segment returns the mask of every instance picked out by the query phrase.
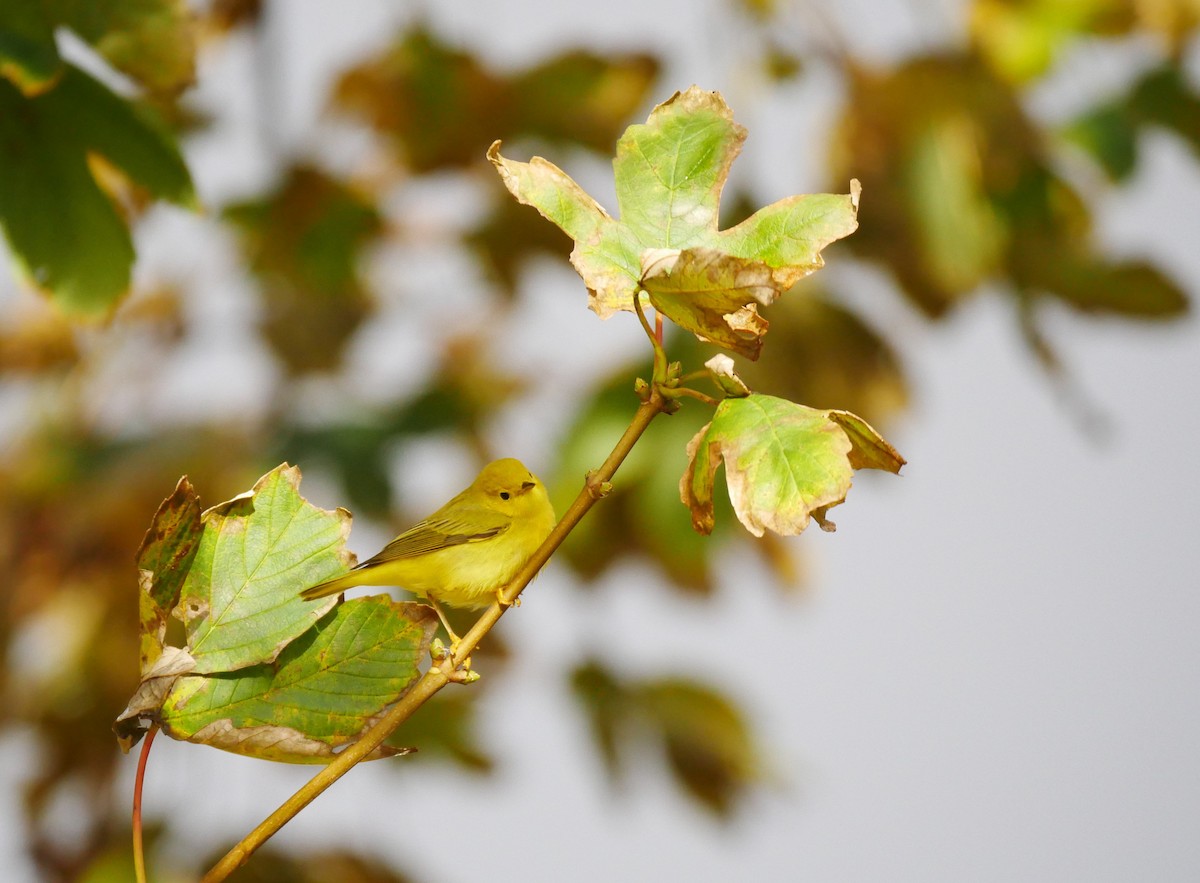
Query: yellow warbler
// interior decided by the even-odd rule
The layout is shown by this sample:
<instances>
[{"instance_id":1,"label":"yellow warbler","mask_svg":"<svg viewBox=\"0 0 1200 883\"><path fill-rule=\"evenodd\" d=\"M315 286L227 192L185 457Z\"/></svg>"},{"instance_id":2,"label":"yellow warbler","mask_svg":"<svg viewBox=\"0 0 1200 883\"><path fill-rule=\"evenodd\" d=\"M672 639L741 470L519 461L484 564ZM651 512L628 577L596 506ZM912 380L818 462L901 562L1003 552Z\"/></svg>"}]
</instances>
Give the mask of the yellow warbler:
<instances>
[{"instance_id":1,"label":"yellow warbler","mask_svg":"<svg viewBox=\"0 0 1200 883\"><path fill-rule=\"evenodd\" d=\"M303 590L300 597L310 600L342 592L346 588L362 585L401 587L429 600L455 644L459 640L446 621L438 601L460 608L479 609L486 607L521 568L554 527L556 519L544 485L519 460L508 458L494 461L483 468L471 485L429 516L408 529L386 545L382 551L346 573Z\"/></svg>"}]
</instances>

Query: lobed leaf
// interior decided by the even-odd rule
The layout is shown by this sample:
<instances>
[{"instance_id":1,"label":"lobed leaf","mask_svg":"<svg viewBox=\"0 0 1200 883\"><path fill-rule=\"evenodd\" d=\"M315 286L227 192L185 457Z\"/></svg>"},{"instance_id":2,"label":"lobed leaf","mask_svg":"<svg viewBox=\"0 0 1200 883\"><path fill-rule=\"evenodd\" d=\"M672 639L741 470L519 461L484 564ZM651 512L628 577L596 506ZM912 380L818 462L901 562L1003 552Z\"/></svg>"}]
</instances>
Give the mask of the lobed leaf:
<instances>
[{"instance_id":1,"label":"lobed leaf","mask_svg":"<svg viewBox=\"0 0 1200 883\"><path fill-rule=\"evenodd\" d=\"M350 515L345 510L325 511L310 504L299 494L300 470L284 464L263 476L250 492L204 512L204 532L182 590L180 602L189 647L199 673L226 672L273 661L283 648L312 626L336 601L332 598L310 603L299 598L299 590L348 569L355 561L344 545L349 531Z\"/></svg>"},{"instance_id":2,"label":"lobed leaf","mask_svg":"<svg viewBox=\"0 0 1200 883\"><path fill-rule=\"evenodd\" d=\"M522 203L532 206L576 241L570 259L588 287L591 307L602 319L622 310L633 311L634 298L644 289L657 309L696 336L755 359L768 325L757 313L757 306L770 303L799 279L822 266L821 249L855 230L860 187L853 181L850 194L796 196L773 203L726 232L717 230L721 191L746 134L720 95L694 86L654 108L646 124L629 127L618 143L614 171L620 218L615 220L556 165L536 156L528 164L503 158L497 141L487 153L511 193Z\"/></svg>"},{"instance_id":3,"label":"lobed leaf","mask_svg":"<svg viewBox=\"0 0 1200 883\"><path fill-rule=\"evenodd\" d=\"M95 317L109 311L129 285L134 251L127 226L95 180L87 162L90 153L102 156L156 196L190 206L194 199L189 173L172 138L148 116L77 68L66 66L55 86L39 95L27 97L0 78L0 212L0 220L11 248L33 283L45 289L66 312Z\"/></svg>"},{"instance_id":4,"label":"lobed leaf","mask_svg":"<svg viewBox=\"0 0 1200 883\"><path fill-rule=\"evenodd\" d=\"M825 517L828 509L845 501L854 469L875 468L897 473L906 461L862 419L847 412L814 409L769 396L754 394L747 397L726 399L719 404L712 420L688 444L689 465L680 483L681 500L691 509L694 530L708 534L713 528L713 480L718 466L724 461L728 491L738 518L751 533L761 537L767 529L782 535L800 534L813 516L826 531L835 528Z\"/></svg>"},{"instance_id":5,"label":"lobed leaf","mask_svg":"<svg viewBox=\"0 0 1200 883\"><path fill-rule=\"evenodd\" d=\"M241 754L282 762L319 763L331 761L336 748L354 740L419 677L418 663L425 655L438 622L431 609L422 605L395 602L383 594L355 599L338 606L301 637L286 646L275 661L232 672L186 675L176 681L162 703L161 724L167 735ZM391 756L411 749L384 747L371 757Z\"/></svg>"}]
</instances>

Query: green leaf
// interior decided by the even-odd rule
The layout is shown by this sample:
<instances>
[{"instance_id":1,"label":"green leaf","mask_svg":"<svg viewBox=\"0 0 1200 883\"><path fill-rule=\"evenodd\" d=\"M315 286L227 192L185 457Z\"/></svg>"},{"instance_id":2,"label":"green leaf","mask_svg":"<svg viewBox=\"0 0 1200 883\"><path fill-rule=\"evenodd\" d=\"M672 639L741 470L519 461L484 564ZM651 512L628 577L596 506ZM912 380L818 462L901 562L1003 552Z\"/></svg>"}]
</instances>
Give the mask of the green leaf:
<instances>
[{"instance_id":1,"label":"green leaf","mask_svg":"<svg viewBox=\"0 0 1200 883\"><path fill-rule=\"evenodd\" d=\"M752 734L739 709L716 689L687 678L668 678L642 681L620 678L601 662L591 658L573 670L571 677L572 692L585 712L610 778L617 780L623 774L632 736L659 740L674 777L690 796L718 815L727 816L737 800L758 778L760 762Z\"/></svg>"},{"instance_id":2,"label":"green leaf","mask_svg":"<svg viewBox=\"0 0 1200 883\"><path fill-rule=\"evenodd\" d=\"M1064 138L1087 152L1094 158L1113 181L1125 181L1134 172L1137 161L1137 129L1134 118L1124 103L1112 103L1096 107L1072 121L1062 132Z\"/></svg>"},{"instance_id":3,"label":"green leaf","mask_svg":"<svg viewBox=\"0 0 1200 883\"><path fill-rule=\"evenodd\" d=\"M736 801L758 777L760 763L752 735L738 708L727 698L711 687L687 679L665 679L636 685L633 696L643 718L660 733L668 762L677 780L693 798L718 815L727 817L734 808Z\"/></svg>"},{"instance_id":4,"label":"green leaf","mask_svg":"<svg viewBox=\"0 0 1200 883\"><path fill-rule=\"evenodd\" d=\"M1143 262L1114 263L1063 254L1052 266L1046 267L1047 273L1041 281L1046 291L1084 311L1115 314L1141 318L1170 320L1185 314L1188 308L1188 299L1184 290L1155 267Z\"/></svg>"},{"instance_id":5,"label":"green leaf","mask_svg":"<svg viewBox=\"0 0 1200 883\"><path fill-rule=\"evenodd\" d=\"M204 512L204 532L182 590L180 603L187 636L187 645L199 673L226 672L274 660L287 645L312 626L336 601L332 598L311 602L300 599L299 590L348 569L355 561L344 545L350 526L350 514L344 510L326 511L309 504L299 493L300 471L284 463L259 479L252 491Z\"/></svg>"},{"instance_id":6,"label":"green leaf","mask_svg":"<svg viewBox=\"0 0 1200 883\"><path fill-rule=\"evenodd\" d=\"M589 579L630 558L651 561L663 569L673 585L690 592L709 593L716 583L712 567L721 545L714 537L701 537L692 529L689 517L676 502L678 477L687 464L686 445L705 420L701 410L687 407L668 420L655 420L624 462L611 494L568 536L559 552L579 574ZM556 511L564 511L578 492L585 472L604 459L613 442L627 427L635 403L629 378L651 370L649 365L615 365L612 380L586 402L559 443L558 460L551 486ZM732 514L722 493L716 503L721 512ZM700 344L691 339L682 341L680 348L700 349ZM718 525L717 534L727 533Z\"/></svg>"},{"instance_id":7,"label":"green leaf","mask_svg":"<svg viewBox=\"0 0 1200 883\"><path fill-rule=\"evenodd\" d=\"M7 78L26 95L38 94L52 85L61 68L61 62L57 49L51 24L46 17L42 4L33 0L15 0L0 4L0 78Z\"/></svg>"},{"instance_id":8,"label":"green leaf","mask_svg":"<svg viewBox=\"0 0 1200 883\"><path fill-rule=\"evenodd\" d=\"M1175 133L1186 141L1195 155L1200 155L1200 99L1181 63L1175 62L1149 72L1136 84L1129 97L1129 111L1137 122L1160 125Z\"/></svg>"},{"instance_id":9,"label":"green leaf","mask_svg":"<svg viewBox=\"0 0 1200 883\"><path fill-rule=\"evenodd\" d=\"M114 67L154 92L176 92L193 83L195 75L196 26L195 18L184 0L43 0L44 5L55 24L66 26L91 45Z\"/></svg>"},{"instance_id":10,"label":"green leaf","mask_svg":"<svg viewBox=\"0 0 1200 883\"><path fill-rule=\"evenodd\" d=\"M335 369L350 338L370 312L372 299L360 280L359 267L361 251L382 231L383 220L369 197L314 167L299 165L291 168L276 190L260 199L228 207L226 217L234 222L249 263L260 282L265 303L264 336L292 373Z\"/></svg>"},{"instance_id":11,"label":"green leaf","mask_svg":"<svg viewBox=\"0 0 1200 883\"><path fill-rule=\"evenodd\" d=\"M757 305L768 303L800 278L824 265L819 252L828 244L851 233L857 226L858 185L854 181L849 195L792 196L768 206L730 230L717 231L720 191L746 136L719 94L692 87L655 108L646 124L631 126L619 140L613 168L621 220L615 220L562 170L538 156L526 164L502 158L497 141L487 153L508 188L519 201L532 206L576 241L570 259L589 289L591 308L602 318L634 307L633 298L645 287L654 305L688 331L754 358L767 325L757 314Z\"/></svg>"},{"instance_id":12,"label":"green leaf","mask_svg":"<svg viewBox=\"0 0 1200 883\"><path fill-rule=\"evenodd\" d=\"M738 372L750 388L770 389L773 395L799 402L834 402L852 411L869 414L881 421L905 408L908 396L900 359L880 334L853 312L839 305L838 301L809 282L801 282L801 288L772 308L772 345L764 350L761 360L738 366Z\"/></svg>"},{"instance_id":13,"label":"green leaf","mask_svg":"<svg viewBox=\"0 0 1200 883\"><path fill-rule=\"evenodd\" d=\"M64 310L82 316L99 316L108 311L128 288L134 252L127 226L95 181L88 165L89 153L102 156L156 196L189 205L194 199L188 171L170 135L150 121L150 117L81 71L68 65L54 88L32 98L24 96L4 80L0 84L0 216L9 243L33 283L45 289Z\"/></svg>"},{"instance_id":14,"label":"green leaf","mask_svg":"<svg viewBox=\"0 0 1200 883\"><path fill-rule=\"evenodd\" d=\"M388 50L345 73L336 89L335 104L366 121L389 140L402 164L417 173L476 164L494 139L533 138L540 141L607 149L630 116L641 104L658 67L655 59L644 55L597 55L576 50L550 59L530 69L513 73L495 71L482 65L477 57L444 41L423 26L407 30Z\"/></svg>"},{"instance_id":15,"label":"green leaf","mask_svg":"<svg viewBox=\"0 0 1200 883\"><path fill-rule=\"evenodd\" d=\"M263 664L235 672L178 678L162 705L161 724L167 735L254 757L294 763L324 763L332 759L336 748L354 740L419 677L418 663L425 655L438 621L429 607L397 602L378 594L341 604L309 631L283 649L274 664ZM370 757L391 756L408 750L384 747Z\"/></svg>"},{"instance_id":16,"label":"green leaf","mask_svg":"<svg viewBox=\"0 0 1200 883\"><path fill-rule=\"evenodd\" d=\"M414 745L420 748L419 761L449 760L472 772L487 773L494 768L494 760L480 743L476 711L479 707L471 693L464 691L444 691L420 707L415 715L406 721L386 740L385 745L396 747Z\"/></svg>"},{"instance_id":17,"label":"green leaf","mask_svg":"<svg viewBox=\"0 0 1200 883\"><path fill-rule=\"evenodd\" d=\"M180 479L173 494L164 500L157 511L136 555L140 590L141 640L140 669L143 678L162 653L168 616L178 603L182 587L196 552L202 532L200 501L186 476Z\"/></svg>"},{"instance_id":18,"label":"green leaf","mask_svg":"<svg viewBox=\"0 0 1200 883\"><path fill-rule=\"evenodd\" d=\"M1103 33L1115 34L1127 31L1134 22L1134 4L1112 2L1108 0L1026 0L1014 3L1009 0L977 0L971 5L969 25L972 37L995 70L1013 82L1022 83L1043 75L1068 44L1083 37Z\"/></svg>"},{"instance_id":19,"label":"green leaf","mask_svg":"<svg viewBox=\"0 0 1200 883\"><path fill-rule=\"evenodd\" d=\"M622 755L621 746L628 719L632 711L630 697L623 684L599 661L592 659L576 667L570 677L572 692L587 714L592 733L609 776L615 777L622 772Z\"/></svg>"},{"instance_id":20,"label":"green leaf","mask_svg":"<svg viewBox=\"0 0 1200 883\"><path fill-rule=\"evenodd\" d=\"M724 461L729 494L739 521L757 537L769 529L781 535L797 535L807 526L811 514L826 531L835 528L825 517L828 509L843 502L851 484L852 472L860 468L875 468L897 473L906 461L862 419L843 411L817 410L769 396L754 394L747 397L725 399L717 408L713 419L688 444L689 464L680 485L681 498L691 511L694 529L705 534L713 529L713 480L720 461Z\"/></svg>"}]
</instances>

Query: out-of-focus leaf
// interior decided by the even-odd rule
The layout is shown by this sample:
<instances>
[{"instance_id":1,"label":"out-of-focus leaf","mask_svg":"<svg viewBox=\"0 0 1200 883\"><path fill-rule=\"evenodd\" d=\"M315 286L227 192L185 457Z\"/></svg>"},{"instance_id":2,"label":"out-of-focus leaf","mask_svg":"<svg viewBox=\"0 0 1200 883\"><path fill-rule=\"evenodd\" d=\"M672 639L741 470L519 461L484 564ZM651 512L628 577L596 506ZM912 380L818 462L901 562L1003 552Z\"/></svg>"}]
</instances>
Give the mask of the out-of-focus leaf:
<instances>
[{"instance_id":1,"label":"out-of-focus leaf","mask_svg":"<svg viewBox=\"0 0 1200 883\"><path fill-rule=\"evenodd\" d=\"M52 310L35 313L31 311L0 329L0 372L42 375L66 369L77 363L79 352L75 338L75 331L70 322Z\"/></svg>"},{"instance_id":2,"label":"out-of-focus leaf","mask_svg":"<svg viewBox=\"0 0 1200 883\"><path fill-rule=\"evenodd\" d=\"M836 176L853 171L869 195L858 234L847 241L851 251L883 262L896 276L906 295L930 316L938 316L975 291L981 282L998 272L1007 243L1004 218L991 201L994 190L1007 187L1024 166L1036 161L1038 139L1010 87L995 79L976 59L949 56L919 58L885 74L855 69L840 132L832 150Z\"/></svg>"},{"instance_id":3,"label":"out-of-focus leaf","mask_svg":"<svg viewBox=\"0 0 1200 883\"><path fill-rule=\"evenodd\" d=\"M261 199L228 207L225 215L237 226L250 266L260 281L266 306L263 331L270 345L292 373L332 370L338 366L346 343L370 310L370 298L361 281L358 266L361 250L382 231L382 220L373 204L346 184L312 167L294 166L277 190Z\"/></svg>"},{"instance_id":4,"label":"out-of-focus leaf","mask_svg":"<svg viewBox=\"0 0 1200 883\"><path fill-rule=\"evenodd\" d=\"M978 132L968 118L958 117L941 120L913 138L905 183L917 223L918 247L926 257L932 274L946 289L962 291L975 287L996 266L1004 244L1004 229L985 193L980 178Z\"/></svg>"},{"instance_id":5,"label":"out-of-focus leaf","mask_svg":"<svg viewBox=\"0 0 1200 883\"><path fill-rule=\"evenodd\" d=\"M570 260L588 286L591 308L603 319L620 310L634 310L633 299L644 287L657 309L691 332L754 359L767 325L757 313L757 305L768 303L798 280L822 266L821 249L855 230L858 194L856 181L847 196L824 194L790 197L764 208L731 230L717 231L720 192L745 135L720 96L694 86L656 107L645 125L631 126L619 141L613 167L621 220L615 220L559 168L537 156L529 164L503 159L496 142L487 154L518 201L533 206L576 241Z\"/></svg>"},{"instance_id":6,"label":"out-of-focus leaf","mask_svg":"<svg viewBox=\"0 0 1200 883\"><path fill-rule=\"evenodd\" d=\"M615 779L622 771L622 740L627 737L623 731L628 724L628 718L631 712L631 698L625 688L607 668L594 659L585 662L574 669L570 677L572 692L586 713L597 745L610 777Z\"/></svg>"},{"instance_id":7,"label":"out-of-focus leaf","mask_svg":"<svg viewBox=\"0 0 1200 883\"><path fill-rule=\"evenodd\" d=\"M344 548L351 517L346 510L322 511L299 495L300 470L285 463L262 477L250 492L207 510L203 515L204 531L183 585L180 602L188 643L198 673L226 672L274 660L285 647L327 613L336 599L326 598L314 603L300 599L298 591L353 567L355 557Z\"/></svg>"},{"instance_id":8,"label":"out-of-focus leaf","mask_svg":"<svg viewBox=\"0 0 1200 883\"><path fill-rule=\"evenodd\" d=\"M415 436L456 431L471 441L481 438L489 418L523 388L523 382L486 358L481 340L471 334L449 340L441 356L438 371L416 398L356 417L315 426L304 425L287 429L278 441L276 459L310 462L317 459L339 479L356 511L377 519L391 516L394 504L389 473L396 444Z\"/></svg>"},{"instance_id":9,"label":"out-of-focus leaf","mask_svg":"<svg viewBox=\"0 0 1200 883\"><path fill-rule=\"evenodd\" d=\"M658 61L647 54L602 55L575 49L553 58L515 76L508 87L513 97L514 115L506 129L493 131L477 144L482 149L496 139L530 138L556 145L582 145L601 152L607 151L630 116L645 100L658 71Z\"/></svg>"},{"instance_id":10,"label":"out-of-focus leaf","mask_svg":"<svg viewBox=\"0 0 1200 883\"><path fill-rule=\"evenodd\" d=\"M707 592L712 588L712 561L724 537L730 536L725 518L718 526L717 537L703 538L691 529L689 520L677 504L678 476L687 466L686 446L708 415L703 405L688 403L677 413L652 424L622 464L612 491L567 538L560 552L581 575L592 578L631 555L644 554L664 570L675 585L692 591ZM598 392L580 412L559 446L559 459L551 489L557 511L564 511L582 486L586 472L602 463L615 441L619 439L636 407L631 381L636 365L615 373L615 379ZM729 512L723 493L716 503Z\"/></svg>"},{"instance_id":11,"label":"out-of-focus leaf","mask_svg":"<svg viewBox=\"0 0 1200 883\"><path fill-rule=\"evenodd\" d=\"M1044 73L1069 41L1094 34L1115 34L1127 31L1134 21L1134 4L1121 0L1079 0L1072 2L1057 0L975 0L970 7L970 29L972 37L996 71L1013 82L1025 82Z\"/></svg>"},{"instance_id":12,"label":"out-of-focus leaf","mask_svg":"<svg viewBox=\"0 0 1200 883\"><path fill-rule=\"evenodd\" d=\"M472 165L481 159L489 143L499 138L535 138L546 141L582 144L605 150L629 115L640 104L656 72L658 63L646 56L602 57L582 52L567 53L509 78L488 70L473 56L447 45L422 26L404 33L392 49L345 74L337 88L335 102L340 108L364 119L392 141L403 165L416 172Z\"/></svg>"},{"instance_id":13,"label":"out-of-focus leaf","mask_svg":"<svg viewBox=\"0 0 1200 883\"><path fill-rule=\"evenodd\" d=\"M7 78L26 95L34 95L50 87L61 69L52 26L41 3L29 0L26 2L7 2L0 6L0 78Z\"/></svg>"},{"instance_id":14,"label":"out-of-focus leaf","mask_svg":"<svg viewBox=\"0 0 1200 883\"><path fill-rule=\"evenodd\" d=\"M1156 268L1143 262L1109 263L1079 259L1065 254L1058 262L1044 268L1045 274L1039 281L1041 289L1086 312L1109 313L1141 318L1173 319L1187 313L1188 299L1182 288Z\"/></svg>"},{"instance_id":15,"label":"out-of-focus leaf","mask_svg":"<svg viewBox=\"0 0 1200 883\"><path fill-rule=\"evenodd\" d=\"M739 520L753 534L761 537L767 528L784 536L798 534L807 526L811 514L826 531L834 527L825 517L828 509L844 501L854 469L875 468L897 473L906 461L862 419L846 412L817 410L773 397L755 394L745 398L724 399L717 408L712 421L694 437L688 447L690 463L680 483L680 496L691 511L694 529L708 534L713 527L712 488L716 470L723 459L730 497Z\"/></svg>"},{"instance_id":16,"label":"out-of-focus leaf","mask_svg":"<svg viewBox=\"0 0 1200 883\"><path fill-rule=\"evenodd\" d=\"M1181 137L1200 156L1200 98L1190 86L1184 72L1178 63L1173 62L1148 72L1134 84L1127 95L1119 99L1109 100L1086 112L1066 126L1062 133L1064 137L1092 155L1113 180L1122 181L1132 174L1137 160L1137 137L1145 125L1161 126Z\"/></svg>"},{"instance_id":17,"label":"out-of-focus leaf","mask_svg":"<svg viewBox=\"0 0 1200 883\"><path fill-rule=\"evenodd\" d=\"M1091 110L1072 121L1061 133L1066 140L1083 149L1097 161L1112 180L1123 181L1133 173L1137 160L1137 129L1135 120L1124 103L1107 103Z\"/></svg>"},{"instance_id":18,"label":"out-of-focus leaf","mask_svg":"<svg viewBox=\"0 0 1200 883\"><path fill-rule=\"evenodd\" d=\"M455 49L437 40L427 29L418 28L403 35L397 44L383 55L347 72L338 83L334 100L338 108L368 121L372 127L394 140L402 164L417 173L441 168L468 165L476 161L488 142L480 142L480 131L499 131L507 115L504 85L481 65L475 56Z\"/></svg>"},{"instance_id":19,"label":"out-of-focus leaf","mask_svg":"<svg viewBox=\"0 0 1200 883\"><path fill-rule=\"evenodd\" d=\"M90 44L115 68L132 77L150 90L161 92L176 92L193 83L195 72L195 24L185 0L42 0L50 16L56 24L68 27Z\"/></svg>"},{"instance_id":20,"label":"out-of-focus leaf","mask_svg":"<svg viewBox=\"0 0 1200 883\"><path fill-rule=\"evenodd\" d=\"M494 765L494 760L479 743L473 696L465 692L444 691L422 706L415 715L399 727L384 744L395 747L418 746L417 762L436 759L447 759L472 772L489 773ZM489 664L487 670L490 677L494 669ZM489 635L488 646L492 646L493 640ZM475 655L475 659L478 663L481 657Z\"/></svg>"},{"instance_id":21,"label":"out-of-focus leaf","mask_svg":"<svg viewBox=\"0 0 1200 883\"><path fill-rule=\"evenodd\" d=\"M882 337L859 318L806 281L797 290L774 305L770 311L772 341L758 362L738 364L738 372L750 387L796 401L838 405L855 412L869 415L872 421L881 423L906 405L908 393L899 357Z\"/></svg>"},{"instance_id":22,"label":"out-of-focus leaf","mask_svg":"<svg viewBox=\"0 0 1200 883\"><path fill-rule=\"evenodd\" d=\"M340 605L300 638L289 643L274 662L235 672L183 676L177 680L163 703L161 725L169 736L269 760L299 763L327 763L334 755L334 749L355 739L420 676L417 663L425 655L437 623L431 607L397 603L382 595L357 598ZM369 757L393 756L406 750L383 747Z\"/></svg>"},{"instance_id":23,"label":"out-of-focus leaf","mask_svg":"<svg viewBox=\"0 0 1200 883\"><path fill-rule=\"evenodd\" d=\"M763 65L768 76L775 82L784 82L796 79L805 71L803 60L798 56L777 46L771 46L763 60Z\"/></svg>"},{"instance_id":24,"label":"out-of-focus leaf","mask_svg":"<svg viewBox=\"0 0 1200 883\"><path fill-rule=\"evenodd\" d=\"M714 689L691 680L667 679L637 685L634 696L642 716L659 731L670 767L681 785L693 798L718 815L727 817L736 806L736 802L759 776L759 758L750 731L740 712L731 701Z\"/></svg>"},{"instance_id":25,"label":"out-of-focus leaf","mask_svg":"<svg viewBox=\"0 0 1200 883\"><path fill-rule=\"evenodd\" d=\"M479 253L488 269L507 294L512 296L516 291L518 273L523 263L536 255L544 254L565 256L570 252L571 242L559 229L546 223L535 214L524 209L515 201L506 196L495 201L491 211L481 224L466 237L466 243Z\"/></svg>"},{"instance_id":26,"label":"out-of-focus leaf","mask_svg":"<svg viewBox=\"0 0 1200 883\"><path fill-rule=\"evenodd\" d=\"M1182 66L1177 63L1163 66L1146 74L1133 88L1129 101L1130 112L1138 122L1160 125L1181 136L1196 154L1200 157L1200 97L1190 85Z\"/></svg>"},{"instance_id":27,"label":"out-of-focus leaf","mask_svg":"<svg viewBox=\"0 0 1200 883\"><path fill-rule=\"evenodd\" d=\"M585 711L610 778L619 782L632 738L647 736L660 743L672 772L687 793L711 811L725 817L735 808L736 802L758 778L759 757L749 727L733 703L714 689L690 679L670 678L648 680L620 679L600 661L591 659L576 667L571 675L572 692Z\"/></svg>"},{"instance_id":28,"label":"out-of-focus leaf","mask_svg":"<svg viewBox=\"0 0 1200 883\"><path fill-rule=\"evenodd\" d=\"M263 0L213 0L203 22L204 26L210 31L222 34L248 24L256 24L260 19L262 14Z\"/></svg>"},{"instance_id":29,"label":"out-of-focus leaf","mask_svg":"<svg viewBox=\"0 0 1200 883\"><path fill-rule=\"evenodd\" d=\"M108 198L100 191L87 164L88 153L101 155L157 197L189 205L193 199L190 177L173 140L143 113L76 68L68 66L54 88L28 99L3 79L0 84L0 216L9 243L33 283L48 290L58 305L70 313L93 316L107 312L128 287L133 251L128 230Z\"/></svg>"}]
</instances>

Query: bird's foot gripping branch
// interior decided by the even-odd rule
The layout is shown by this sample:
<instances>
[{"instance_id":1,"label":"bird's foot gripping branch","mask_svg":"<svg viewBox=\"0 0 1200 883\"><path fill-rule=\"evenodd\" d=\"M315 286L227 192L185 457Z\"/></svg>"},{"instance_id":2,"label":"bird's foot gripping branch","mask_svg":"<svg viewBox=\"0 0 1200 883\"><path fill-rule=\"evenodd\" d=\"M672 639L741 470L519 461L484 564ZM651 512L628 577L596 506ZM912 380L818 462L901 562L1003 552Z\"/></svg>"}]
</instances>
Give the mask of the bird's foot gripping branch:
<instances>
[{"instance_id":1,"label":"bird's foot gripping branch","mask_svg":"<svg viewBox=\"0 0 1200 883\"><path fill-rule=\"evenodd\" d=\"M751 533L799 534L812 519L831 531L828 510L844 500L856 469L899 471L905 460L864 420L846 411L816 409L749 390L728 355L718 352L701 367L669 361L664 320L731 354L757 360L769 325L759 311L823 265L822 249L856 229L859 187L852 181L848 193L793 196L767 206L730 230L717 230L720 191L746 134L719 95L693 87L656 107L645 124L630 127L618 143L614 167L620 217L613 218L558 167L538 157L525 164L502 157L497 142L488 154L509 190L575 239L571 261L584 280L593 310L602 318L631 311L644 330L654 357L651 377L633 385L639 404L606 461L584 478L579 494L552 530L548 506L508 512L512 488L497 486L490 510L467 490L356 570L345 546L350 513L317 509L299 496L299 470L285 464L264 476L250 493L203 512L185 478L157 512L139 555L142 683L114 729L127 749L152 725L174 737L268 759L328 765L227 855L204 879L222 880L291 817L360 760L405 753L386 739L419 707L449 682L473 680L464 662L589 509L609 493L617 469L653 420L690 400L713 409L712 419L691 440L679 492L696 530L707 534L714 525L714 476L722 463L735 514ZM448 650L438 642L424 672L438 618L429 607L373 596L340 603L324 594L357 584L400 585L434 601L484 609L475 625ZM184 621L183 647L165 644L170 615ZM451 577L465 561L475 577L469 592ZM712 381L710 393L687 385L696 380Z\"/></svg>"}]
</instances>

